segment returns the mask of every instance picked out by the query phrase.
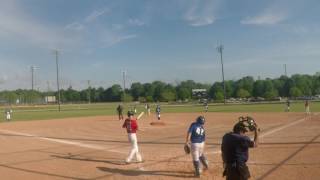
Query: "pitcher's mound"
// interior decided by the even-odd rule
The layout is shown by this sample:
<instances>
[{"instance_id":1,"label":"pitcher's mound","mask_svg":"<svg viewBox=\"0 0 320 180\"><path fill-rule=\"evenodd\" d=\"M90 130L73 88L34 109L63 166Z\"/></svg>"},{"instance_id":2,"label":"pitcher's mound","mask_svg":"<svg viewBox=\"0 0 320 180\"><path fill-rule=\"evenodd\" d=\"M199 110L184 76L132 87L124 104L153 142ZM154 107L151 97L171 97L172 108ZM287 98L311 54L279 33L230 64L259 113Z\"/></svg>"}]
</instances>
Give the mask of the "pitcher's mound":
<instances>
[{"instance_id":1,"label":"pitcher's mound","mask_svg":"<svg viewBox=\"0 0 320 180\"><path fill-rule=\"evenodd\" d=\"M151 122L150 125L161 126L165 126L165 123L163 122Z\"/></svg>"}]
</instances>

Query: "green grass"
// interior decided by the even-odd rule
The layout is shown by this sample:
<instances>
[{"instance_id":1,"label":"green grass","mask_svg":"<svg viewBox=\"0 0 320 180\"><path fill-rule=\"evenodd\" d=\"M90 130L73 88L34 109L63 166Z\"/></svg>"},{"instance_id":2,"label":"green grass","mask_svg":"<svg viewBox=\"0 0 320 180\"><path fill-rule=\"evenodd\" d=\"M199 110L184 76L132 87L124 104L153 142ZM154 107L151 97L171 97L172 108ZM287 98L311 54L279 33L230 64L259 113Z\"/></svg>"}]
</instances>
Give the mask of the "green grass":
<instances>
[{"instance_id":1,"label":"green grass","mask_svg":"<svg viewBox=\"0 0 320 180\"><path fill-rule=\"evenodd\" d=\"M105 115L116 115L116 108L119 103L100 103L96 104L90 104L62 105L59 113L57 105L28 106L12 106L13 112L12 117L14 121L33 120L60 119L71 117L83 117ZM285 103L275 103L271 104L229 104L225 105L221 104L209 104L209 112L283 112L285 108ZM182 105L178 105L162 104L161 109L163 113L196 112L203 112L205 108L201 105L189 104ZM291 104L291 112L304 112L304 102L295 102ZM320 102L311 102L310 108L312 112L320 112ZM125 108L124 113L128 110L133 108L134 103L129 104L125 104ZM137 106L138 112L144 111L144 104L138 104ZM151 104L151 112L155 112L155 104ZM5 110L4 109L8 107L0 106L0 112ZM4 120L4 112L2 120Z\"/></svg>"},{"instance_id":2,"label":"green grass","mask_svg":"<svg viewBox=\"0 0 320 180\"><path fill-rule=\"evenodd\" d=\"M224 105L220 104L216 105L209 105L209 112L284 112L286 105L283 103L270 103L266 104L230 104ZM203 106L187 106L183 107L175 106L170 106L172 107L168 107L163 111L166 112L203 112L204 108ZM291 112L303 112L305 111L303 102L294 102L296 103L291 103ZM312 102L311 106L310 107L311 111L320 111L320 102Z\"/></svg>"}]
</instances>

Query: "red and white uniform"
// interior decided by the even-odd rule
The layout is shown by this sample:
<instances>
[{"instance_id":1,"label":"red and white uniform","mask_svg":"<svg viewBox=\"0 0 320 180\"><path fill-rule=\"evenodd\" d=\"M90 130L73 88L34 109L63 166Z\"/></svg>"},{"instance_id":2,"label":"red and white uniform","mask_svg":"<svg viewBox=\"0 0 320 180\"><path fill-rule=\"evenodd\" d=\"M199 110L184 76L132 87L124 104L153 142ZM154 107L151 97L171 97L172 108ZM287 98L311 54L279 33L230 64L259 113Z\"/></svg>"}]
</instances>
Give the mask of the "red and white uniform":
<instances>
[{"instance_id":1,"label":"red and white uniform","mask_svg":"<svg viewBox=\"0 0 320 180\"><path fill-rule=\"evenodd\" d=\"M132 148L130 152L128 158L127 156L126 162L129 163L131 162L134 156L135 156L137 162L141 162L142 160L141 156L139 152L138 144L137 140L136 131L138 130L138 126L136 118L132 118L134 119L126 119L122 127L125 128L126 128L128 135L128 139L132 146Z\"/></svg>"}]
</instances>

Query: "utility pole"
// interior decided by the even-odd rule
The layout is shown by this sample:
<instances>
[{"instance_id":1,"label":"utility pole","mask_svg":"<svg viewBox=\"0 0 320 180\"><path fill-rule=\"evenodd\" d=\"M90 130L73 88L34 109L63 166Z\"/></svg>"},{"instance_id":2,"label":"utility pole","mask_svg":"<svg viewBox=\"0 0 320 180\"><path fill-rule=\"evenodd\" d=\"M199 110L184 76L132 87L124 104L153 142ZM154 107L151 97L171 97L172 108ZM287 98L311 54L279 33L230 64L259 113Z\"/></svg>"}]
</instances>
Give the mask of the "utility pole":
<instances>
[{"instance_id":1,"label":"utility pole","mask_svg":"<svg viewBox=\"0 0 320 180\"><path fill-rule=\"evenodd\" d=\"M122 72L123 76L123 104L125 102L126 92L125 94L126 82L126 71L125 70Z\"/></svg>"},{"instance_id":2,"label":"utility pole","mask_svg":"<svg viewBox=\"0 0 320 180\"><path fill-rule=\"evenodd\" d=\"M57 83L58 97L58 104L59 112L61 111L60 102L61 104L60 97L61 99L60 95L60 91L59 78L59 71L58 56L59 52L58 50L54 50L56 61L56 69L57 73L56 71Z\"/></svg>"},{"instance_id":3,"label":"utility pole","mask_svg":"<svg viewBox=\"0 0 320 180\"><path fill-rule=\"evenodd\" d=\"M226 104L226 90L225 86L224 73L223 58L222 58L224 46L220 44L220 45L217 46L217 50L220 54L220 57L222 69L222 74L223 84L224 98L224 104Z\"/></svg>"},{"instance_id":4,"label":"utility pole","mask_svg":"<svg viewBox=\"0 0 320 180\"><path fill-rule=\"evenodd\" d=\"M90 80L87 81L88 85L88 102L90 105L91 101L91 89Z\"/></svg>"},{"instance_id":5,"label":"utility pole","mask_svg":"<svg viewBox=\"0 0 320 180\"><path fill-rule=\"evenodd\" d=\"M49 94L50 90L50 83L51 82L47 81L47 91Z\"/></svg>"},{"instance_id":6,"label":"utility pole","mask_svg":"<svg viewBox=\"0 0 320 180\"><path fill-rule=\"evenodd\" d=\"M30 67L31 71L31 82L32 92L34 89L34 71L40 67L38 67L33 65Z\"/></svg>"},{"instance_id":7,"label":"utility pole","mask_svg":"<svg viewBox=\"0 0 320 180\"><path fill-rule=\"evenodd\" d=\"M287 76L287 71L286 64L284 64L284 70L285 74L283 75Z\"/></svg>"}]
</instances>

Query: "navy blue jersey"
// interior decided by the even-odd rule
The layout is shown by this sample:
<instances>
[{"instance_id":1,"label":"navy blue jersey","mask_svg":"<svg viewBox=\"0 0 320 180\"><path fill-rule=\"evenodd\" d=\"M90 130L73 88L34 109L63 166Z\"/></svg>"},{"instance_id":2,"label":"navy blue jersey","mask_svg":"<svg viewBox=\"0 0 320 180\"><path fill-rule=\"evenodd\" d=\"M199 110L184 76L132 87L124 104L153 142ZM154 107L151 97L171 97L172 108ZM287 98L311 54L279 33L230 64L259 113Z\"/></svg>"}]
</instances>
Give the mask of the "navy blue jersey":
<instances>
[{"instance_id":1,"label":"navy blue jersey","mask_svg":"<svg viewBox=\"0 0 320 180\"><path fill-rule=\"evenodd\" d=\"M201 143L205 141L205 130L201 124L195 122L191 124L189 129L188 132L189 133L191 133L191 143Z\"/></svg>"},{"instance_id":2,"label":"navy blue jersey","mask_svg":"<svg viewBox=\"0 0 320 180\"><path fill-rule=\"evenodd\" d=\"M223 138L221 148L223 160L226 163L237 163L242 164L247 162L249 154L248 155L248 150L249 148L254 146L254 142L247 136L242 135L235 133L228 133L223 136Z\"/></svg>"}]
</instances>

